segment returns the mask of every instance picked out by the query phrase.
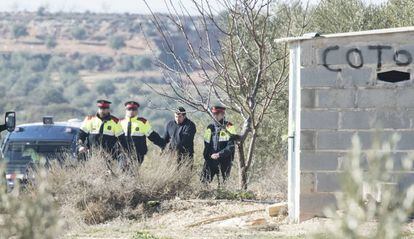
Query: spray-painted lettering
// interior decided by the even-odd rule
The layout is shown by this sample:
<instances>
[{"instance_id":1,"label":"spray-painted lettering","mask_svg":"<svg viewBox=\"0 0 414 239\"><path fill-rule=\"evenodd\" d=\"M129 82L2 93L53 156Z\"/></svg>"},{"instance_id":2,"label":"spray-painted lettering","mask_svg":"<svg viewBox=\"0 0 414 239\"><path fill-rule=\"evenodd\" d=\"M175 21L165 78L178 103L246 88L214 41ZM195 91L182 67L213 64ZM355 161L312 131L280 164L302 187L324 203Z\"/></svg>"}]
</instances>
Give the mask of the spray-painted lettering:
<instances>
[{"instance_id":1,"label":"spray-painted lettering","mask_svg":"<svg viewBox=\"0 0 414 239\"><path fill-rule=\"evenodd\" d=\"M364 57L363 53L360 48L355 47L355 48L348 49L343 57L344 57L347 63L351 68L358 69L364 66ZM413 60L412 54L408 51L403 49L398 49L400 50L395 50L393 56L393 60L396 66L406 66L411 64ZM340 46L335 45L325 48L322 54L322 63L329 71L339 72L343 69L339 67L335 67L329 63L328 59L329 55L335 52L340 50ZM383 60L383 55L384 51L389 51L394 49L388 45L368 45L367 48L371 51L375 51L377 59L376 64L378 70L381 70L384 59Z\"/></svg>"}]
</instances>

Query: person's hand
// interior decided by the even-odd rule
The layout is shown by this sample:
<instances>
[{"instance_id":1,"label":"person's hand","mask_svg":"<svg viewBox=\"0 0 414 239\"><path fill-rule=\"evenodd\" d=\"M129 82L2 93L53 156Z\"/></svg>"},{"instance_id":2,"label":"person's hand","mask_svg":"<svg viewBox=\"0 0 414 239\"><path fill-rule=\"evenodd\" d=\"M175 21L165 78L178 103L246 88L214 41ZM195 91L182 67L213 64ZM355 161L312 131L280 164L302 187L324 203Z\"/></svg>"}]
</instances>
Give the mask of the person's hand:
<instances>
[{"instance_id":1,"label":"person's hand","mask_svg":"<svg viewBox=\"0 0 414 239\"><path fill-rule=\"evenodd\" d=\"M82 146L78 148L80 149L79 150L78 149L79 153L83 153L87 151L87 148Z\"/></svg>"},{"instance_id":2,"label":"person's hand","mask_svg":"<svg viewBox=\"0 0 414 239\"><path fill-rule=\"evenodd\" d=\"M220 156L219 153L215 153L211 155L211 158L215 160L219 159Z\"/></svg>"}]
</instances>

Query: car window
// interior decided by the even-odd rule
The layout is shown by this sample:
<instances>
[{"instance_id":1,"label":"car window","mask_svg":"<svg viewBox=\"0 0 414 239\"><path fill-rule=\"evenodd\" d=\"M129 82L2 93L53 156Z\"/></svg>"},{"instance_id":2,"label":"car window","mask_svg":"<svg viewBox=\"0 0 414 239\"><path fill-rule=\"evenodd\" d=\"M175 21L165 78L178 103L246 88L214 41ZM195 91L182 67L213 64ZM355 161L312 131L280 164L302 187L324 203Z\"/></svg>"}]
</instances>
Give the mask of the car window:
<instances>
[{"instance_id":1,"label":"car window","mask_svg":"<svg viewBox=\"0 0 414 239\"><path fill-rule=\"evenodd\" d=\"M70 151L71 143L64 143L58 144L54 143L47 144L49 143L10 143L6 149L4 153L5 160L9 163L27 163L31 162L35 163L48 160L52 160L56 159L61 160L64 156L64 155Z\"/></svg>"}]
</instances>

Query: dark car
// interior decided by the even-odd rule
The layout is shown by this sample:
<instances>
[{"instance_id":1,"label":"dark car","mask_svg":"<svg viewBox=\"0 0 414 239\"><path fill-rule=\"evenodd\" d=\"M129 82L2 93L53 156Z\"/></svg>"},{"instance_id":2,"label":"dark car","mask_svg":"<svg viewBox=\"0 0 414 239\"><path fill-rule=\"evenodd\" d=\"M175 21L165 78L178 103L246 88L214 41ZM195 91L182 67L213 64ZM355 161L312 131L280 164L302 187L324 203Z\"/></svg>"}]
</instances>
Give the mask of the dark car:
<instances>
[{"instance_id":1,"label":"dark car","mask_svg":"<svg viewBox=\"0 0 414 239\"><path fill-rule=\"evenodd\" d=\"M26 179L28 170L32 165L39 164L45 165L49 164L51 160L58 160L70 157L76 158L76 137L80 127L81 121L76 119L65 122L58 122L54 123L52 117L44 117L43 122L39 123L24 124L17 126L13 132L9 132L4 139L1 148L2 157L6 162L6 176L9 187L13 187L14 181L17 180L23 181Z\"/></svg>"}]
</instances>

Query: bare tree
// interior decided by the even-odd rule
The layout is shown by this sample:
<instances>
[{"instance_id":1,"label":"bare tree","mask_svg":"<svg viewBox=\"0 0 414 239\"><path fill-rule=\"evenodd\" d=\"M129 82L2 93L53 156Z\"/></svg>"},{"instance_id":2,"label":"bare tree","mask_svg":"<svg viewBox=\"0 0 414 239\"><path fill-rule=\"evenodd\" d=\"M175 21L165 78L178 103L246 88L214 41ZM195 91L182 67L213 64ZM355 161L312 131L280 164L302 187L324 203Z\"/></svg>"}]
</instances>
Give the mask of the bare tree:
<instances>
[{"instance_id":1,"label":"bare tree","mask_svg":"<svg viewBox=\"0 0 414 239\"><path fill-rule=\"evenodd\" d=\"M277 43L274 39L290 36L296 33L298 29L304 29L307 21L306 16L298 22L296 13L292 9L303 11L301 2L296 2L295 8L286 4L276 4L271 0L223 0L219 1L197 0L192 0L192 6L183 6L180 1L171 1L166 4L170 13L162 15L154 13L147 1L143 0L151 12L153 22L163 41L164 55L174 62L169 64L162 57L157 61L164 74L167 84L166 88L156 88L149 86L157 93L168 98L187 105L199 111L207 113L213 118L209 106L217 102L225 106L240 117L243 121L243 127L237 138L239 177L240 189L247 189L248 181L248 173L254 159L254 155L259 129L273 102L281 92L286 90L286 86L288 74L288 48L286 43ZM177 38L181 40L182 47L177 46ZM196 14L191 15L189 9L195 10ZM183 47L186 54L182 55Z\"/></svg>"}]
</instances>

